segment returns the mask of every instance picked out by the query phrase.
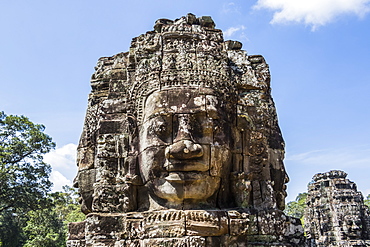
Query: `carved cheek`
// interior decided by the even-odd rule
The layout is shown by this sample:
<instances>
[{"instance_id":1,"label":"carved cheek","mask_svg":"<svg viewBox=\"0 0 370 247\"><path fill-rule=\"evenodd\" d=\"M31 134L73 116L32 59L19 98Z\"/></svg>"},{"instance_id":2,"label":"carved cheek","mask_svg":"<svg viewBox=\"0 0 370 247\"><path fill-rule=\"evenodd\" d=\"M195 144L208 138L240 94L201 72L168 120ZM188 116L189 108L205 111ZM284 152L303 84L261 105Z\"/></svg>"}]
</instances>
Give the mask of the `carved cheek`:
<instances>
[{"instance_id":1,"label":"carved cheek","mask_svg":"<svg viewBox=\"0 0 370 247\"><path fill-rule=\"evenodd\" d=\"M164 172L165 156L165 150L166 146L157 146L153 147L150 147L146 149L139 154L139 163L141 175L145 183L149 181L151 181L157 178L161 177L162 172Z\"/></svg>"}]
</instances>

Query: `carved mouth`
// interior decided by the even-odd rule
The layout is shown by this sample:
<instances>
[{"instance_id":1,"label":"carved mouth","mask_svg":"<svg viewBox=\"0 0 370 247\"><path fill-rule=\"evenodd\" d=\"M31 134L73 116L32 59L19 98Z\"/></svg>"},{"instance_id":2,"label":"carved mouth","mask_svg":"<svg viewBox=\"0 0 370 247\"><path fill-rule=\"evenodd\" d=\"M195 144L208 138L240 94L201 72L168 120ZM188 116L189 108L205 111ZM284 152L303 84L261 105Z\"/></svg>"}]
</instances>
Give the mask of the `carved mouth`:
<instances>
[{"instance_id":1,"label":"carved mouth","mask_svg":"<svg viewBox=\"0 0 370 247\"><path fill-rule=\"evenodd\" d=\"M190 182L194 182L206 179L207 176L209 176L209 173L207 172L170 172L165 178L168 182L181 183Z\"/></svg>"},{"instance_id":2,"label":"carved mouth","mask_svg":"<svg viewBox=\"0 0 370 247\"><path fill-rule=\"evenodd\" d=\"M165 169L170 172L204 172L209 170L209 165L203 162L196 161L192 160L185 160L181 161L175 160L166 160L166 162L164 165Z\"/></svg>"}]
</instances>

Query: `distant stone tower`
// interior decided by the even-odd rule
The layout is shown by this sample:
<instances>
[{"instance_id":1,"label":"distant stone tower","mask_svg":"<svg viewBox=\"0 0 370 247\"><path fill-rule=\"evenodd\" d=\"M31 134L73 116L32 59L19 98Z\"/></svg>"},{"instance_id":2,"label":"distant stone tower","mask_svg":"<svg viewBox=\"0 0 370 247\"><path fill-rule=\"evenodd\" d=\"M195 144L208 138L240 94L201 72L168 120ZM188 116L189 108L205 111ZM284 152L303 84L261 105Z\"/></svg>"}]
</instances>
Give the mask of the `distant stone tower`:
<instances>
[{"instance_id":1,"label":"distant stone tower","mask_svg":"<svg viewBox=\"0 0 370 247\"><path fill-rule=\"evenodd\" d=\"M307 207L305 213L305 229L308 241L312 246L323 247L341 246L341 247L364 246L370 246L370 239L369 232L370 228L369 213L368 207L364 205L362 193L358 191L355 183L346 179L347 174L343 171L333 170L329 172L316 174L313 178L313 182L308 185Z\"/></svg>"}]
</instances>

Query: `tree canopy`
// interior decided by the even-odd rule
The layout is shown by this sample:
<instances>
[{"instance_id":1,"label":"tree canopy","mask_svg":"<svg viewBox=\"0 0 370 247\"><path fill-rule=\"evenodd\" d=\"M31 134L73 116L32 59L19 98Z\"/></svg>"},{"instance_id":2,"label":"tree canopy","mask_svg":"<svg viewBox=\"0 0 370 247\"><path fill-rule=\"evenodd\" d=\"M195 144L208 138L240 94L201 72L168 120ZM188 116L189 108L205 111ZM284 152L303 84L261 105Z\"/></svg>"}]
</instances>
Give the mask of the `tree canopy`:
<instances>
[{"instance_id":1,"label":"tree canopy","mask_svg":"<svg viewBox=\"0 0 370 247\"><path fill-rule=\"evenodd\" d=\"M68 186L63 186L64 192L56 192L49 194L49 197L52 201L52 206L49 208L30 211L27 216L28 218L24 228L22 228L27 239L23 247L64 247L66 244L66 240L68 229L68 223L70 222L81 221L85 219L85 215L81 212L76 190Z\"/></svg>"},{"instance_id":2,"label":"tree canopy","mask_svg":"<svg viewBox=\"0 0 370 247\"><path fill-rule=\"evenodd\" d=\"M32 123L26 116L17 116L11 115L7 116L4 112L0 112L0 247L64 247L66 244L67 228L68 222L83 220L85 216L80 211L80 207L77 201L77 192L72 188L65 186L63 192L58 192L50 193L52 184L49 179L51 167L43 161L43 155L47 153L56 146L51 137L44 133L45 126Z\"/></svg>"},{"instance_id":3,"label":"tree canopy","mask_svg":"<svg viewBox=\"0 0 370 247\"><path fill-rule=\"evenodd\" d=\"M17 116L11 115L7 116L4 112L0 112L0 212L7 210L17 211L22 210L31 210L36 209L45 204L46 194L50 189L52 184L49 180L49 175L51 171L51 166L43 162L43 155L47 153L56 146L54 142L53 144L51 137L44 133L45 127L40 124L34 124L26 116Z\"/></svg>"},{"instance_id":4,"label":"tree canopy","mask_svg":"<svg viewBox=\"0 0 370 247\"><path fill-rule=\"evenodd\" d=\"M28 211L27 213L18 214L14 214L10 211L6 210L0 214L0 247L17 247L21 246L26 247L66 247L66 242L69 222L81 221L85 219L85 215L81 211L76 190L68 186L64 186L62 192L49 193L47 196L50 201L45 207L35 210Z\"/></svg>"},{"instance_id":5,"label":"tree canopy","mask_svg":"<svg viewBox=\"0 0 370 247\"><path fill-rule=\"evenodd\" d=\"M299 193L295 200L295 201L288 202L284 211L287 215L301 219L302 223L303 221L304 211L306 207L306 204L307 192L302 192L304 193Z\"/></svg>"},{"instance_id":6,"label":"tree canopy","mask_svg":"<svg viewBox=\"0 0 370 247\"><path fill-rule=\"evenodd\" d=\"M22 228L27 220L26 216L30 211L48 207L52 200L47 196L52 184L49 180L49 175L51 171L51 166L43 162L43 156L56 146L52 141L51 137L44 133L45 127L40 124L34 124L26 116L17 116L11 115L7 116L4 112L0 112L0 246L21 246L26 237Z\"/></svg>"}]
</instances>

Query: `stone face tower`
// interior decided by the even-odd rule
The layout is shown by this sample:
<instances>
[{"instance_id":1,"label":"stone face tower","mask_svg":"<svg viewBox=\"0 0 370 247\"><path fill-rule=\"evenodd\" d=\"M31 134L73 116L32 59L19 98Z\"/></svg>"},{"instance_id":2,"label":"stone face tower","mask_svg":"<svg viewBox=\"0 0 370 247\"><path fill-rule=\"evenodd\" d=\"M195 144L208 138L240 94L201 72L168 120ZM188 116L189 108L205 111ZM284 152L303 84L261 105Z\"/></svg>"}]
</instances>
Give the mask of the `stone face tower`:
<instances>
[{"instance_id":1,"label":"stone face tower","mask_svg":"<svg viewBox=\"0 0 370 247\"><path fill-rule=\"evenodd\" d=\"M90 95L85 124L78 149L78 161L79 171L75 181L81 195L82 209L87 216L86 221L70 224L69 246L301 246L303 239L303 231L299 220L283 215L288 178L283 164L284 152L284 143L278 126L276 112L270 92L270 73L263 57L258 55L249 56L241 49L242 43L235 41L224 41L222 31L215 28L215 24L210 17L199 17L189 14L176 20L160 19L155 23L154 30L133 39L129 51L100 59L91 80L92 91Z\"/></svg>"},{"instance_id":2,"label":"stone face tower","mask_svg":"<svg viewBox=\"0 0 370 247\"><path fill-rule=\"evenodd\" d=\"M307 200L307 206L305 214L305 228L309 242L314 246L326 247L337 246L347 247L354 246L370 246L370 220L368 207L364 205L362 193L357 191L356 184L346 179L347 174L342 171L333 170L329 172L316 174L313 178L313 182L309 184Z\"/></svg>"}]
</instances>

